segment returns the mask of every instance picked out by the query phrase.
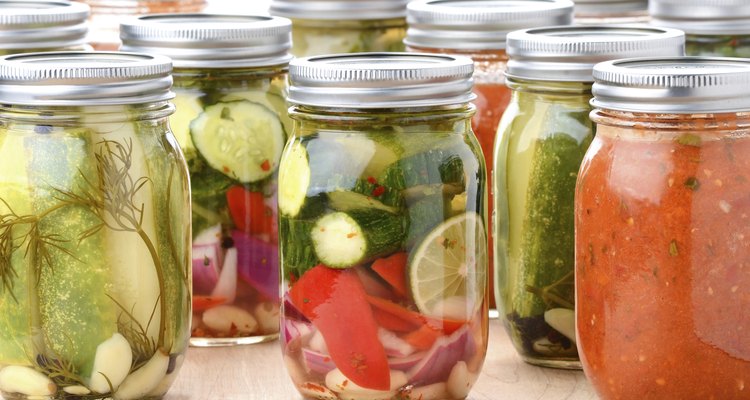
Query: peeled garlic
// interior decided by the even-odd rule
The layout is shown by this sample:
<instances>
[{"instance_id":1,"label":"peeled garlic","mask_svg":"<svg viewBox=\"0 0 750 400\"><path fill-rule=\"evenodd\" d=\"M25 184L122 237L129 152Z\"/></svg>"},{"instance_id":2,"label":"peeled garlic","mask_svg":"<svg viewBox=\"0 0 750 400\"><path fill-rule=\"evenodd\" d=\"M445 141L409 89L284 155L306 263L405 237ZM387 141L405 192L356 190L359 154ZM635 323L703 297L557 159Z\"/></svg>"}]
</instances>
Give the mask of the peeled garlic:
<instances>
[{"instance_id":1,"label":"peeled garlic","mask_svg":"<svg viewBox=\"0 0 750 400\"><path fill-rule=\"evenodd\" d=\"M98 393L107 393L111 390L110 386L116 390L128 374L132 364L132 350L126 338L118 333L116 333L110 338L98 345L95 356L91 377L88 385L91 390Z\"/></svg>"},{"instance_id":2,"label":"peeled garlic","mask_svg":"<svg viewBox=\"0 0 750 400\"><path fill-rule=\"evenodd\" d=\"M394 397L399 389L407 384L408 380L405 372L392 370L390 373L390 390L383 391L364 388L356 384L348 378L337 368L329 372L326 376L325 381L328 388L338 394L338 398L342 400L389 400Z\"/></svg>"},{"instance_id":3,"label":"peeled garlic","mask_svg":"<svg viewBox=\"0 0 750 400\"><path fill-rule=\"evenodd\" d=\"M167 392L177 377L177 373L180 369L184 361L185 357L183 354L180 354L175 357L174 368L171 372L167 374L165 378L158 384L156 388L149 393L147 397L152 398L160 398L164 396Z\"/></svg>"},{"instance_id":4,"label":"peeled garlic","mask_svg":"<svg viewBox=\"0 0 750 400\"><path fill-rule=\"evenodd\" d=\"M114 395L114 399L119 400L131 400L140 399L155 389L167 375L167 371L170 359L169 355L163 353L158 350L151 359L138 369L126 377Z\"/></svg>"},{"instance_id":5,"label":"peeled garlic","mask_svg":"<svg viewBox=\"0 0 750 400\"><path fill-rule=\"evenodd\" d=\"M51 396L55 394L57 387L47 376L29 367L19 366L7 366L0 370L0 391L8 393L16 393L28 396Z\"/></svg>"},{"instance_id":6,"label":"peeled garlic","mask_svg":"<svg viewBox=\"0 0 750 400\"><path fill-rule=\"evenodd\" d=\"M546 323L572 341L574 345L576 342L575 319L575 314L573 310L562 308L556 308L545 311L544 318Z\"/></svg>"},{"instance_id":7,"label":"peeled garlic","mask_svg":"<svg viewBox=\"0 0 750 400\"><path fill-rule=\"evenodd\" d=\"M265 302L257 305L254 311L254 315L258 322L263 333L271 333L279 331L280 312L278 304L271 302Z\"/></svg>"},{"instance_id":8,"label":"peeled garlic","mask_svg":"<svg viewBox=\"0 0 750 400\"><path fill-rule=\"evenodd\" d=\"M258 322L250 313L238 307L230 305L221 305L204 311L202 319L204 324L209 328L215 331L228 334L234 329L243 334L249 334L258 330Z\"/></svg>"},{"instance_id":9,"label":"peeled garlic","mask_svg":"<svg viewBox=\"0 0 750 400\"><path fill-rule=\"evenodd\" d=\"M77 386L68 386L63 388L63 392L76 396L84 396L89 394L92 392L87 387L83 386L75 385Z\"/></svg>"}]
</instances>

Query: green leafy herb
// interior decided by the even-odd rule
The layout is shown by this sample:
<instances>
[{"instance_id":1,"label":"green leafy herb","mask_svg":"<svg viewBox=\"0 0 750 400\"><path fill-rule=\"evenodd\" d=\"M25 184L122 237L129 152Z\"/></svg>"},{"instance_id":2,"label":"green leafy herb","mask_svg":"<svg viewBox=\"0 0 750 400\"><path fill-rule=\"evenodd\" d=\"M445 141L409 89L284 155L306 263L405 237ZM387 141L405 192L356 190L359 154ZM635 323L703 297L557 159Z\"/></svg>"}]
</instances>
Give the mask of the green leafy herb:
<instances>
[{"instance_id":1,"label":"green leafy herb","mask_svg":"<svg viewBox=\"0 0 750 400\"><path fill-rule=\"evenodd\" d=\"M679 255L678 248L677 244L675 240L671 240L669 246L669 253L671 257L675 257Z\"/></svg>"},{"instance_id":2,"label":"green leafy herb","mask_svg":"<svg viewBox=\"0 0 750 400\"><path fill-rule=\"evenodd\" d=\"M683 134L676 138L677 143L682 145L696 147L700 147L702 143L702 139L698 135L692 134Z\"/></svg>"},{"instance_id":3,"label":"green leafy herb","mask_svg":"<svg viewBox=\"0 0 750 400\"><path fill-rule=\"evenodd\" d=\"M684 186L693 191L697 191L700 187L700 183L698 179L694 177L690 177L685 180L684 185Z\"/></svg>"}]
</instances>

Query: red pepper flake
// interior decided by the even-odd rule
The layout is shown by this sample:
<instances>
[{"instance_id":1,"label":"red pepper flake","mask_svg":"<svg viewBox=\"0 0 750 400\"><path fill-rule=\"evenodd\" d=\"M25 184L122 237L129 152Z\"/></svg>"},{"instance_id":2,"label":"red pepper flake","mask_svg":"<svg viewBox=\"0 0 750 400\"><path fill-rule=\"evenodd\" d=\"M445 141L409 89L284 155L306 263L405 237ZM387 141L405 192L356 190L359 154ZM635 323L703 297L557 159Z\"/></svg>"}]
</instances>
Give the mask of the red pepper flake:
<instances>
[{"instance_id":1,"label":"red pepper flake","mask_svg":"<svg viewBox=\"0 0 750 400\"><path fill-rule=\"evenodd\" d=\"M224 173L228 173L230 172L230 168L227 166L222 166L222 170Z\"/></svg>"},{"instance_id":2,"label":"red pepper flake","mask_svg":"<svg viewBox=\"0 0 750 400\"><path fill-rule=\"evenodd\" d=\"M347 239L349 239L353 238L357 236L357 233L350 233L346 235Z\"/></svg>"},{"instance_id":3,"label":"red pepper flake","mask_svg":"<svg viewBox=\"0 0 750 400\"><path fill-rule=\"evenodd\" d=\"M351 365L359 372L364 372L367 368L366 359L364 355L360 353L352 353L351 360Z\"/></svg>"},{"instance_id":4,"label":"red pepper flake","mask_svg":"<svg viewBox=\"0 0 750 400\"><path fill-rule=\"evenodd\" d=\"M377 184L377 180L373 177L372 176L368 176L367 178L367 182L374 185Z\"/></svg>"},{"instance_id":5,"label":"red pepper flake","mask_svg":"<svg viewBox=\"0 0 750 400\"><path fill-rule=\"evenodd\" d=\"M267 159L263 161L260 166L263 171L269 171L271 167L269 160L268 161Z\"/></svg>"},{"instance_id":6,"label":"red pepper flake","mask_svg":"<svg viewBox=\"0 0 750 400\"><path fill-rule=\"evenodd\" d=\"M384 194L385 190L386 189L382 186L378 186L374 188L372 192L373 197L378 197Z\"/></svg>"}]
</instances>

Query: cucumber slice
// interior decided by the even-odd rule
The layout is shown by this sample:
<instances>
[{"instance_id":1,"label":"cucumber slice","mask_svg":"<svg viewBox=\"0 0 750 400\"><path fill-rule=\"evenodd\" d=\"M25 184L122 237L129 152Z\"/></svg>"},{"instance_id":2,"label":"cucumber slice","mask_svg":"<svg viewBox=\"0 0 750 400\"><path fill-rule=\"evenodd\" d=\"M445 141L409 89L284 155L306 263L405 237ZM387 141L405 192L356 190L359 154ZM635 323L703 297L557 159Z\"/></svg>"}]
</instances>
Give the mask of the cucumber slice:
<instances>
[{"instance_id":1,"label":"cucumber slice","mask_svg":"<svg viewBox=\"0 0 750 400\"><path fill-rule=\"evenodd\" d=\"M312 231L312 240L315 253L323 264L335 268L348 268L365 262L400 249L404 240L407 223L404 219L389 212L375 209L360 209L347 212L335 212L324 216L317 221Z\"/></svg>"},{"instance_id":2,"label":"cucumber slice","mask_svg":"<svg viewBox=\"0 0 750 400\"><path fill-rule=\"evenodd\" d=\"M345 212L358 209L375 209L385 211L394 214L398 214L398 208L394 207L388 206L370 196L352 191L336 191L328 193L329 206L335 210Z\"/></svg>"},{"instance_id":3,"label":"cucumber slice","mask_svg":"<svg viewBox=\"0 0 750 400\"><path fill-rule=\"evenodd\" d=\"M278 116L263 105L244 100L234 102L220 103L210 106L190 124L191 136L196 148L211 167L234 179L244 183L256 182L268 177L276 170L286 138Z\"/></svg>"},{"instance_id":4,"label":"cucumber slice","mask_svg":"<svg viewBox=\"0 0 750 400\"><path fill-rule=\"evenodd\" d=\"M275 94L269 91L257 90L253 90L251 91L235 92L228 94L221 98L221 102L226 102L246 100L266 106L269 109L277 114L286 133L288 136L292 131L293 123L288 114L288 109L285 97L279 94Z\"/></svg>"},{"instance_id":5,"label":"cucumber slice","mask_svg":"<svg viewBox=\"0 0 750 400\"><path fill-rule=\"evenodd\" d=\"M280 169L278 181L279 185L278 205L280 214L294 217L299 215L306 201L308 188L310 184L311 174L307 151L301 142L294 141L287 149L284 155L284 168Z\"/></svg>"},{"instance_id":6,"label":"cucumber slice","mask_svg":"<svg viewBox=\"0 0 750 400\"><path fill-rule=\"evenodd\" d=\"M190 123L199 115L204 111L200 99L200 93L186 92L178 91L172 102L175 106L175 113L169 118L170 128L178 142L185 157L188 161L196 155L196 150L191 138L190 131Z\"/></svg>"}]
</instances>

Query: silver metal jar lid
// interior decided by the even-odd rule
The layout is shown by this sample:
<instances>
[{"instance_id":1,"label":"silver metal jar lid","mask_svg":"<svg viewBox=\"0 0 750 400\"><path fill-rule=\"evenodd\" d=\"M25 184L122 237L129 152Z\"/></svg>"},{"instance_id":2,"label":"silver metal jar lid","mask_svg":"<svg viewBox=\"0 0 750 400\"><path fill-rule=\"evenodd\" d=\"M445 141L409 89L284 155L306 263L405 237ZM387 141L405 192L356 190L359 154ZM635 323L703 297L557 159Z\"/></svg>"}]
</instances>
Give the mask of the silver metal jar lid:
<instances>
[{"instance_id":1,"label":"silver metal jar lid","mask_svg":"<svg viewBox=\"0 0 750 400\"><path fill-rule=\"evenodd\" d=\"M120 25L121 51L166 55L172 59L175 68L231 68L269 66L287 64L292 58L289 52L291 45L291 21L285 18L264 16L203 14L153 14L128 19Z\"/></svg>"},{"instance_id":2,"label":"silver metal jar lid","mask_svg":"<svg viewBox=\"0 0 750 400\"><path fill-rule=\"evenodd\" d=\"M144 103L167 100L175 97L171 91L172 79L171 75L172 65L170 59L163 56L115 52L51 52L19 54L0 57L0 103L15 105L49 106L119 105Z\"/></svg>"},{"instance_id":3,"label":"silver metal jar lid","mask_svg":"<svg viewBox=\"0 0 750 400\"><path fill-rule=\"evenodd\" d=\"M651 25L680 29L689 34L723 35L728 34L750 34L750 1L746 0L651 0L649 11L652 17Z\"/></svg>"},{"instance_id":4,"label":"silver metal jar lid","mask_svg":"<svg viewBox=\"0 0 750 400\"><path fill-rule=\"evenodd\" d=\"M60 0L0 0L0 49L4 50L55 49L77 46L85 43L88 29L86 20L89 14L89 6L85 4Z\"/></svg>"},{"instance_id":5,"label":"silver metal jar lid","mask_svg":"<svg viewBox=\"0 0 750 400\"><path fill-rule=\"evenodd\" d=\"M684 32L677 30L664 28L631 26L565 26L557 27L536 28L510 32L507 39L508 44L507 51L510 58L506 75L511 78L545 81L580 82L593 82L592 71L595 63L622 58L658 56L680 56L684 54Z\"/></svg>"},{"instance_id":6,"label":"silver metal jar lid","mask_svg":"<svg viewBox=\"0 0 750 400\"><path fill-rule=\"evenodd\" d=\"M631 112L656 113L716 113L750 111L750 60L733 58L677 57L667 58L646 58L617 60L601 63L595 67L592 105L599 108Z\"/></svg>"},{"instance_id":7,"label":"silver metal jar lid","mask_svg":"<svg viewBox=\"0 0 750 400\"><path fill-rule=\"evenodd\" d=\"M573 15L573 3L569 0L419 0L410 2L407 8L407 18L408 28L405 43L409 46L431 48L465 50L491 50L506 49L506 33L523 28L558 25L568 25L572 23Z\"/></svg>"},{"instance_id":8,"label":"silver metal jar lid","mask_svg":"<svg viewBox=\"0 0 750 400\"><path fill-rule=\"evenodd\" d=\"M396 108L433 106L462 104L473 100L472 87L473 61L467 57L432 54L406 53L361 53L318 56L292 60L290 64L290 88L288 100L293 104L335 108Z\"/></svg>"},{"instance_id":9,"label":"silver metal jar lid","mask_svg":"<svg viewBox=\"0 0 750 400\"><path fill-rule=\"evenodd\" d=\"M575 4L575 11L576 15L607 15L623 13L647 12L649 5L649 0L574 0Z\"/></svg>"},{"instance_id":10,"label":"silver metal jar lid","mask_svg":"<svg viewBox=\"0 0 750 400\"><path fill-rule=\"evenodd\" d=\"M408 0L271 0L270 14L295 19L326 20L367 20L401 18L405 17Z\"/></svg>"}]
</instances>

